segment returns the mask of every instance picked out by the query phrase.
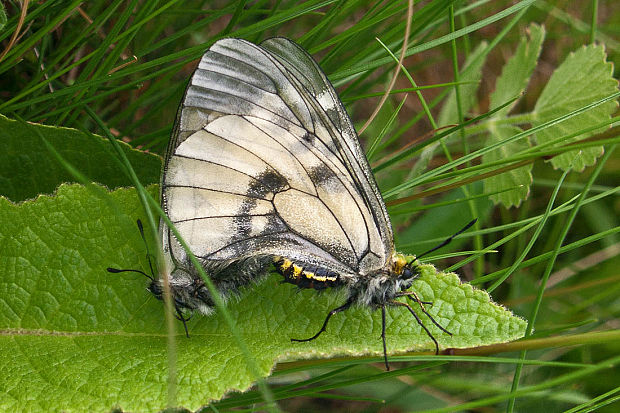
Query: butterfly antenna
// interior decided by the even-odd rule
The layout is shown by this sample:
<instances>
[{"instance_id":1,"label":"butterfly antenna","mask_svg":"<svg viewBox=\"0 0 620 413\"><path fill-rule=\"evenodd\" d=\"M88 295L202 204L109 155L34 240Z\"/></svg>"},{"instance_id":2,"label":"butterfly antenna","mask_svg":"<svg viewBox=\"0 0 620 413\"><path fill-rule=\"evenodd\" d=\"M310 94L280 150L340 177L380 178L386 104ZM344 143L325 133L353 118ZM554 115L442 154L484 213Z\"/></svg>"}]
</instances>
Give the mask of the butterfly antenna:
<instances>
[{"instance_id":1,"label":"butterfly antenna","mask_svg":"<svg viewBox=\"0 0 620 413\"><path fill-rule=\"evenodd\" d=\"M113 273L129 272L133 272L138 273L143 275L152 281L154 281L153 277L140 270L132 269L119 269L115 268L109 267L107 269L108 272Z\"/></svg>"},{"instance_id":2,"label":"butterfly antenna","mask_svg":"<svg viewBox=\"0 0 620 413\"><path fill-rule=\"evenodd\" d=\"M454 238L467 230L476 223L477 219L477 218L471 221L467 224L460 230L454 234L452 235L440 244L428 250L422 254L416 256L417 260L418 259L445 246L449 244Z\"/></svg>"},{"instance_id":3,"label":"butterfly antenna","mask_svg":"<svg viewBox=\"0 0 620 413\"><path fill-rule=\"evenodd\" d=\"M137 219L137 224L140 234L145 246L146 252L147 252L146 257L148 261L151 273L153 276L150 278L155 278L154 276L154 272L149 249L148 244L146 240L144 232L143 225L140 219Z\"/></svg>"},{"instance_id":4,"label":"butterfly antenna","mask_svg":"<svg viewBox=\"0 0 620 413\"><path fill-rule=\"evenodd\" d=\"M140 234L146 248L147 253L146 255L149 265L151 275L146 274L146 273L140 270L132 269L120 269L109 267L108 266L107 271L111 273L132 272L138 273L143 275L152 281L156 280L155 279L151 258L149 250L148 245L145 238L144 231L142 223L140 219L138 219L137 224Z\"/></svg>"}]
</instances>

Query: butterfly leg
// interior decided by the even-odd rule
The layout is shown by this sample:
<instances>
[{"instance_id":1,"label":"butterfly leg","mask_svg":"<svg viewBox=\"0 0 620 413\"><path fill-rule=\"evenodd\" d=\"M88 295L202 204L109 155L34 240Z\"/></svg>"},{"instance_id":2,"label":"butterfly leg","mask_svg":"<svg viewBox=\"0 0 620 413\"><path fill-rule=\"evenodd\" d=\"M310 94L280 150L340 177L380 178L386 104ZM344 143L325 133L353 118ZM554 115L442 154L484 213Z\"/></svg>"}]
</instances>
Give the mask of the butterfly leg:
<instances>
[{"instance_id":1,"label":"butterfly leg","mask_svg":"<svg viewBox=\"0 0 620 413\"><path fill-rule=\"evenodd\" d=\"M321 328L315 335L307 339L291 339L291 341L298 342L306 342L311 341L319 337L322 332L326 331L326 327L330 318L334 315L347 309L353 304L354 299L351 296L344 305L334 309L329 312Z\"/></svg>"},{"instance_id":2,"label":"butterfly leg","mask_svg":"<svg viewBox=\"0 0 620 413\"><path fill-rule=\"evenodd\" d=\"M418 303L422 312L441 330L446 333L452 336L452 333L447 330L436 321L427 311L424 305L433 305L433 302L422 301L415 292L401 292L396 295L396 297L400 297L405 296L409 299Z\"/></svg>"},{"instance_id":3,"label":"butterfly leg","mask_svg":"<svg viewBox=\"0 0 620 413\"><path fill-rule=\"evenodd\" d=\"M175 316L178 320L182 322L185 330L186 336L189 339L189 335L187 326L186 322L190 320L192 316L192 315L185 317L182 312L177 302L175 302L175 310L177 314Z\"/></svg>"},{"instance_id":4,"label":"butterfly leg","mask_svg":"<svg viewBox=\"0 0 620 413\"><path fill-rule=\"evenodd\" d=\"M407 291L402 291L404 292L397 293L395 297L412 296L416 297L415 298L414 301L419 302L417 303L428 305L433 305L433 302L425 301L420 300L415 292Z\"/></svg>"},{"instance_id":5,"label":"butterfly leg","mask_svg":"<svg viewBox=\"0 0 620 413\"><path fill-rule=\"evenodd\" d=\"M429 337L434 342L435 346L436 349L435 354L439 354L439 348L437 340L435 338L425 325L424 325L422 321L410 305L404 302L394 301L392 301L388 302L392 305L403 306L407 308L409 312L413 315L419 325L424 329L426 333Z\"/></svg>"},{"instance_id":6,"label":"butterfly leg","mask_svg":"<svg viewBox=\"0 0 620 413\"><path fill-rule=\"evenodd\" d=\"M452 337L452 333L450 332L438 323L427 311L424 306L424 304L428 304L428 302L421 301L415 292L414 292L410 295L406 295L409 299L418 303L422 312L429 317L429 318L439 329L448 334ZM412 295L416 298L412 298L411 296Z\"/></svg>"},{"instance_id":7,"label":"butterfly leg","mask_svg":"<svg viewBox=\"0 0 620 413\"><path fill-rule=\"evenodd\" d=\"M383 347L384 359L384 360L387 372L388 371L390 370L388 362L387 354L386 337L386 310L385 305L382 305L381 309L382 313L382 331L381 335Z\"/></svg>"}]
</instances>

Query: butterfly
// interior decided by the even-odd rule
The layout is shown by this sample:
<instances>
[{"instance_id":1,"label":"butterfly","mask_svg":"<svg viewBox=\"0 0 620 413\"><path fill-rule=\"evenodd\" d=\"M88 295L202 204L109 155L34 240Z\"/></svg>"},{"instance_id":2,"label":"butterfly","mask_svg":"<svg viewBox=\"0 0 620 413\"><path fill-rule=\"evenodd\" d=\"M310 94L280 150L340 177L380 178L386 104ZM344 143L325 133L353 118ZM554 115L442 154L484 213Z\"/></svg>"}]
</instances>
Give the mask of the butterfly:
<instances>
[{"instance_id":1,"label":"butterfly","mask_svg":"<svg viewBox=\"0 0 620 413\"><path fill-rule=\"evenodd\" d=\"M421 309L444 333L451 334L427 313L423 304L409 288L419 274L415 261L395 251L391 223L384 203L351 121L330 82L310 55L294 42L285 38L271 38L257 45L241 39L227 38L218 41L206 51L190 80L181 104L167 152L161 185L161 204L167 215L223 296L234 295L239 288L262 278L273 269L283 276L284 282L317 290L334 288L347 290L347 301L328 313L320 330L312 337L293 341L312 341L325 331L330 317L355 305L382 311L382 336L385 366L389 370L385 332L386 307L399 306L408 310L432 340L438 353L438 342L408 303L396 299L407 297L419 303ZM165 256L172 269L168 282L181 320L186 310L209 314L214 310L214 301L186 252L169 228L162 221L160 233ZM163 293L163 280L154 278L149 289L159 299Z\"/></svg>"}]
</instances>

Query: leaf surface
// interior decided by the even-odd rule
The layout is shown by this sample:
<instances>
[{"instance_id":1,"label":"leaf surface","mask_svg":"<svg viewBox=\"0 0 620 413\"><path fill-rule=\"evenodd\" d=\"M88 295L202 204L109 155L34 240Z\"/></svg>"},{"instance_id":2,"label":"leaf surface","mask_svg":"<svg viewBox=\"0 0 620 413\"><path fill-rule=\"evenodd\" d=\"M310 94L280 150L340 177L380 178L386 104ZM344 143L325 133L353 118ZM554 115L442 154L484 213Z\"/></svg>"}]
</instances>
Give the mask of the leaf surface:
<instances>
[{"instance_id":1,"label":"leaf surface","mask_svg":"<svg viewBox=\"0 0 620 413\"><path fill-rule=\"evenodd\" d=\"M51 194L61 183L77 181L57 159L44 144L43 138L70 164L93 181L104 185L111 189L133 185L124 172L108 140L96 135L87 134L75 129L28 123L12 120L0 114L0 139L4 148L0 153L0 194L16 202L32 198L42 193ZM119 142L142 183L146 185L160 182L161 158L156 155L133 149L123 142Z\"/></svg>"},{"instance_id":2,"label":"leaf surface","mask_svg":"<svg viewBox=\"0 0 620 413\"><path fill-rule=\"evenodd\" d=\"M531 76L537 64L540 53L545 36L545 31L543 27L532 23L528 28L525 36L521 37L519 44L515 53L507 62L504 66L501 74L496 83L496 88L490 96L490 108L496 108L523 93L528 85ZM514 102L496 112L493 117L496 118L505 117L518 102L520 100L515 100Z\"/></svg>"},{"instance_id":3,"label":"leaf surface","mask_svg":"<svg viewBox=\"0 0 620 413\"><path fill-rule=\"evenodd\" d=\"M538 61L545 35L545 31L543 27L533 24L527 29L527 36L522 37L515 53L504 66L501 74L496 83L496 87L490 98L490 107L495 108L524 93ZM494 193L490 198L494 203L502 203L507 207L518 206L529 194L532 177L532 165L531 164L490 177L484 180L485 192ZM490 146L521 132L521 127L510 125L499 125L494 121L506 117L512 108L518 103L519 98L511 104L496 112L488 126L489 133L485 145ZM506 159L520 151L528 149L530 145L527 140L520 140L515 142L511 142L483 156L484 163Z\"/></svg>"},{"instance_id":4,"label":"leaf surface","mask_svg":"<svg viewBox=\"0 0 620 413\"><path fill-rule=\"evenodd\" d=\"M92 189L74 184L60 186L55 194L17 205L0 197L0 315L1 343L0 410L9 411L102 411L117 407L130 411L152 411L164 408L167 402L167 333L164 322L163 305L146 290L148 279L136 273L109 274L105 267L147 269L144 246L135 225L135 220L144 216L134 189L113 190L105 203ZM256 361L261 374L267 376L277 361L304 358L344 355L381 355L381 316L364 308L356 308L333 317L325 333L317 340L307 343L291 343L290 338L306 338L318 331L328 311L343 303L343 293L299 291L293 285L280 285L281 276L270 275L267 279L245 289L238 299L230 299L228 307ZM457 275L438 273L431 265L423 265L421 277L412 286L421 299L435 303L427 309L453 336L441 332L413 305L443 348L459 348L515 340L524 334L526 321L490 301L488 293L459 282ZM189 323L190 339L185 338L180 322L176 325L177 363L177 404L194 409L233 390L244 390L252 386L252 377L223 319L217 313L209 317L195 315ZM390 354L416 350L433 350L433 343L403 308L389 309L387 320L387 340ZM153 185L150 190L155 197L158 188Z\"/></svg>"},{"instance_id":5,"label":"leaf surface","mask_svg":"<svg viewBox=\"0 0 620 413\"><path fill-rule=\"evenodd\" d=\"M606 55L603 46L590 45L585 46L570 54L562 64L555 70L537 102L533 113L532 122L533 126L537 126L585 106L606 97L618 91L618 82L613 77L613 65L606 61ZM541 144L551 141L560 136L565 136L595 125L609 118L617 107L617 101L610 101L595 107L577 116L572 117L560 123L544 129L536 133L536 141ZM597 158L603 154L603 146L585 148L578 151L571 151L555 156L551 161L553 167L565 170L571 167L575 170L580 171L586 167L594 164ZM571 142L595 135L608 128L604 127L597 130L566 140L556 145L564 146Z\"/></svg>"},{"instance_id":6,"label":"leaf surface","mask_svg":"<svg viewBox=\"0 0 620 413\"><path fill-rule=\"evenodd\" d=\"M491 177L484 180L485 193L495 193L489 197L494 203L502 203L505 207L519 206L522 201L526 199L529 194L530 188L532 181L532 164L528 164ZM521 139L503 145L495 150L485 154L483 157L483 162L493 162L508 158L513 155L529 148L527 140ZM502 140L507 139L523 131L519 127L507 125L489 127L489 131L490 135L487 141L489 145Z\"/></svg>"}]
</instances>

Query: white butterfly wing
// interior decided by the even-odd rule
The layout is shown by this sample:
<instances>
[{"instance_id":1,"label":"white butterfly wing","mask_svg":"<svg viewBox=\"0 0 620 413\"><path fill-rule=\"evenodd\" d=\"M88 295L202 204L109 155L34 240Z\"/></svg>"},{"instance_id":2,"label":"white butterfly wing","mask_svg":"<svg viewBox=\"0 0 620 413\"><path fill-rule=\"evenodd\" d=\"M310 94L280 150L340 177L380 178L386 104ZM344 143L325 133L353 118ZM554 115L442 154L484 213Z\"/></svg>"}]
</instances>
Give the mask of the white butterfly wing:
<instances>
[{"instance_id":1,"label":"white butterfly wing","mask_svg":"<svg viewBox=\"0 0 620 413\"><path fill-rule=\"evenodd\" d=\"M346 111L331 84L321 69L308 53L297 44L285 38L273 38L262 42L260 46L270 51L303 86L316 100L330 119L335 130L336 135L335 142L345 145L337 145L340 152L346 155L344 161L348 162L352 177L362 189L362 194L370 209L377 216L376 223L390 254L393 250L393 234L387 211L364 153L360 146L358 136Z\"/></svg>"},{"instance_id":2,"label":"white butterfly wing","mask_svg":"<svg viewBox=\"0 0 620 413\"><path fill-rule=\"evenodd\" d=\"M258 46L240 39L223 39L214 44L204 55L188 86L169 148L162 183L162 202L167 213L196 256L204 262L227 261L262 255L275 255L326 268L344 274L366 274L384 267L392 253L393 241L389 218L351 123L333 89L314 61L297 45L286 39L271 39ZM187 264L185 252L165 228L164 241L176 262Z\"/></svg>"}]
</instances>

